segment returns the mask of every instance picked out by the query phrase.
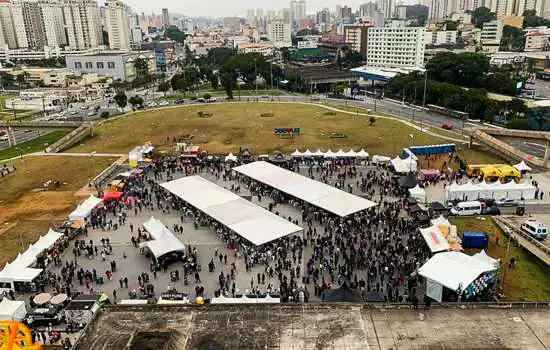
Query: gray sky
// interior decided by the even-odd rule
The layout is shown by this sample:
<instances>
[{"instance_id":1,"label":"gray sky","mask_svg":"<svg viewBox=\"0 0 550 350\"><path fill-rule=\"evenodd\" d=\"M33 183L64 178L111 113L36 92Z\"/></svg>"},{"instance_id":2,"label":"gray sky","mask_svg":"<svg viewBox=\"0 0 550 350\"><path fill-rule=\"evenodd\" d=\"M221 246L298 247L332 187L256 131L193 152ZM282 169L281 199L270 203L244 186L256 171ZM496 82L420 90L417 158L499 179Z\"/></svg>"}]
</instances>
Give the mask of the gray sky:
<instances>
[{"instance_id":1,"label":"gray sky","mask_svg":"<svg viewBox=\"0 0 550 350\"><path fill-rule=\"evenodd\" d=\"M265 11L289 7L290 0L192 0L182 1L182 2L170 0L158 0L154 1L146 0L123 0L137 12L144 12L148 14L152 12L159 14L164 6L168 8L169 12L179 13L190 16L205 16L214 17L239 15L244 17L247 9L253 9L261 8ZM327 6L332 12L337 4L351 6L354 12L361 3L367 2L370 0L346 0L339 2L332 0L306 0L307 13L312 14L321 9Z\"/></svg>"}]
</instances>

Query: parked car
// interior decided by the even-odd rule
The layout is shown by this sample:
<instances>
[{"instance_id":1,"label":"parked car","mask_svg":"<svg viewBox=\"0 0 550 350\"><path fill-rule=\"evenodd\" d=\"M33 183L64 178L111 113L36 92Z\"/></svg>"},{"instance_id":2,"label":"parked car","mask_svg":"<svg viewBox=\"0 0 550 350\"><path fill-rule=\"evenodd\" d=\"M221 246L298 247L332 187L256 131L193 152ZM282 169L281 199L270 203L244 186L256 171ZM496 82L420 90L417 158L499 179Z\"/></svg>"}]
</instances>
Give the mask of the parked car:
<instances>
[{"instance_id":1,"label":"parked car","mask_svg":"<svg viewBox=\"0 0 550 350\"><path fill-rule=\"evenodd\" d=\"M453 128L453 126L449 124L446 123L441 126L441 127L446 130L452 130Z\"/></svg>"},{"instance_id":2,"label":"parked car","mask_svg":"<svg viewBox=\"0 0 550 350\"><path fill-rule=\"evenodd\" d=\"M490 216L496 215L500 215L501 213L501 212L498 206L494 205L495 206L491 206L484 209L482 213L486 215L492 215Z\"/></svg>"},{"instance_id":3,"label":"parked car","mask_svg":"<svg viewBox=\"0 0 550 350\"><path fill-rule=\"evenodd\" d=\"M518 201L514 199L499 199L501 200L496 200L495 203L497 205L500 207L514 207L518 205Z\"/></svg>"},{"instance_id":4,"label":"parked car","mask_svg":"<svg viewBox=\"0 0 550 350\"><path fill-rule=\"evenodd\" d=\"M171 104L167 101L162 101L157 105L162 106L167 106Z\"/></svg>"},{"instance_id":5,"label":"parked car","mask_svg":"<svg viewBox=\"0 0 550 350\"><path fill-rule=\"evenodd\" d=\"M50 324L55 325L61 322L63 317L62 314L58 313L57 309L53 307L46 307L44 308L39 308L35 309L28 314L26 320L28 324L34 326L39 325L46 326Z\"/></svg>"},{"instance_id":6,"label":"parked car","mask_svg":"<svg viewBox=\"0 0 550 350\"><path fill-rule=\"evenodd\" d=\"M176 99L175 102L175 104L184 104L185 100L184 102L184 99Z\"/></svg>"},{"instance_id":7,"label":"parked car","mask_svg":"<svg viewBox=\"0 0 550 350\"><path fill-rule=\"evenodd\" d=\"M91 111L89 112L88 112L87 116L90 117L97 115L97 112L95 111Z\"/></svg>"}]
</instances>

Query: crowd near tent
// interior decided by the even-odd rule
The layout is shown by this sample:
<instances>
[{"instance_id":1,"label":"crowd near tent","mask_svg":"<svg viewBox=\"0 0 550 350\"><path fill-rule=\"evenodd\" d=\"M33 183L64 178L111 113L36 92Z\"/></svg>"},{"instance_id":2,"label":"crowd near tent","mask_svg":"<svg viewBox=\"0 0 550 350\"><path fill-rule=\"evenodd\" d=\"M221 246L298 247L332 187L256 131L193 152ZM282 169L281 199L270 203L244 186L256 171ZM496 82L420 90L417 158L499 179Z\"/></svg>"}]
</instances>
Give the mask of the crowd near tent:
<instances>
[{"instance_id":1,"label":"crowd near tent","mask_svg":"<svg viewBox=\"0 0 550 350\"><path fill-rule=\"evenodd\" d=\"M445 189L445 201L458 200L463 201L481 199L494 199L498 200L503 199L511 199L515 200L526 199L524 200L535 199L536 188L529 183L516 183L514 180L504 184L499 182L488 183L484 182L478 183L473 183L472 181L462 184L458 184L454 183Z\"/></svg>"},{"instance_id":2,"label":"crowd near tent","mask_svg":"<svg viewBox=\"0 0 550 350\"><path fill-rule=\"evenodd\" d=\"M420 202L426 202L426 191L417 184L415 187L411 188L408 190L411 197L415 198L416 199Z\"/></svg>"},{"instance_id":3,"label":"crowd near tent","mask_svg":"<svg viewBox=\"0 0 550 350\"><path fill-rule=\"evenodd\" d=\"M236 297L234 298L221 295L219 297L215 297L211 299L211 304L277 304L281 302L279 297L272 297L268 294L260 297L256 295L251 295L249 296L243 295L240 297Z\"/></svg>"},{"instance_id":4,"label":"crowd near tent","mask_svg":"<svg viewBox=\"0 0 550 350\"><path fill-rule=\"evenodd\" d=\"M359 303L364 301L359 290L350 288L345 281L342 286L338 288L324 290L322 297L322 301L327 302L346 302Z\"/></svg>"},{"instance_id":5,"label":"crowd near tent","mask_svg":"<svg viewBox=\"0 0 550 350\"><path fill-rule=\"evenodd\" d=\"M184 246L179 239L175 237L173 233L159 220L152 217L149 220L143 223L144 227L154 240L152 240L140 243L140 248L147 247L157 259L162 256L169 253L179 251L184 251Z\"/></svg>"},{"instance_id":6,"label":"crowd near tent","mask_svg":"<svg viewBox=\"0 0 550 350\"><path fill-rule=\"evenodd\" d=\"M6 297L4 297L0 303L0 320L13 320L20 321L24 320L27 313L26 306L24 301L11 300Z\"/></svg>"},{"instance_id":7,"label":"crowd near tent","mask_svg":"<svg viewBox=\"0 0 550 350\"><path fill-rule=\"evenodd\" d=\"M375 164L386 164L391 162L391 158L386 156L376 155L375 154L372 158L372 163Z\"/></svg>"},{"instance_id":8,"label":"crowd near tent","mask_svg":"<svg viewBox=\"0 0 550 350\"><path fill-rule=\"evenodd\" d=\"M304 201L316 207L320 208L337 215L343 217L368 209L376 205L376 203L361 197L346 192L329 185L313 180L308 177L302 175L263 161L259 161L240 166L233 169L235 172L239 173L294 197Z\"/></svg>"},{"instance_id":9,"label":"crowd near tent","mask_svg":"<svg viewBox=\"0 0 550 350\"><path fill-rule=\"evenodd\" d=\"M402 159L399 157L395 157L397 158L392 159L390 163L396 173L407 173L416 172L417 168L417 161L413 159L415 158L410 157L407 159Z\"/></svg>"},{"instance_id":10,"label":"crowd near tent","mask_svg":"<svg viewBox=\"0 0 550 350\"><path fill-rule=\"evenodd\" d=\"M129 165L134 168L138 166L140 162L144 161L146 157L150 155L154 149L153 145L148 144L136 147L129 152Z\"/></svg>"},{"instance_id":11,"label":"crowd near tent","mask_svg":"<svg viewBox=\"0 0 550 350\"><path fill-rule=\"evenodd\" d=\"M18 255L14 261L6 264L4 268L0 272L0 291L16 290L16 284L21 283L32 283L35 278L39 276L44 269L31 267L37 263L37 258L45 251L52 248L55 244L63 235L63 234L50 229L47 234L40 237L36 243L30 245L26 251L18 254Z\"/></svg>"},{"instance_id":12,"label":"crowd near tent","mask_svg":"<svg viewBox=\"0 0 550 350\"><path fill-rule=\"evenodd\" d=\"M433 256L422 266L418 270L419 275L427 279L426 295L440 302L443 300L444 288L466 299L473 297L491 284L495 282L494 275L488 273L498 270L493 264L465 254L460 252L443 252Z\"/></svg>"},{"instance_id":13,"label":"crowd near tent","mask_svg":"<svg viewBox=\"0 0 550 350\"><path fill-rule=\"evenodd\" d=\"M77 207L74 211L69 214L69 220L75 221L79 221L84 222L87 217L91 214L92 210L101 204L103 200L92 195Z\"/></svg>"},{"instance_id":14,"label":"crowd near tent","mask_svg":"<svg viewBox=\"0 0 550 350\"><path fill-rule=\"evenodd\" d=\"M401 177L397 179L397 181L400 187L407 189L413 188L417 186L418 186L419 183L414 174L411 173L409 174Z\"/></svg>"},{"instance_id":15,"label":"crowd near tent","mask_svg":"<svg viewBox=\"0 0 550 350\"><path fill-rule=\"evenodd\" d=\"M165 189L217 221L248 241L258 246L289 235L301 232L302 228L267 210L199 176L189 176L161 184Z\"/></svg>"},{"instance_id":16,"label":"crowd near tent","mask_svg":"<svg viewBox=\"0 0 550 350\"><path fill-rule=\"evenodd\" d=\"M515 168L523 174L523 173L532 171L532 167L531 169L523 160L521 162L515 165L514 164L514 169Z\"/></svg>"}]
</instances>

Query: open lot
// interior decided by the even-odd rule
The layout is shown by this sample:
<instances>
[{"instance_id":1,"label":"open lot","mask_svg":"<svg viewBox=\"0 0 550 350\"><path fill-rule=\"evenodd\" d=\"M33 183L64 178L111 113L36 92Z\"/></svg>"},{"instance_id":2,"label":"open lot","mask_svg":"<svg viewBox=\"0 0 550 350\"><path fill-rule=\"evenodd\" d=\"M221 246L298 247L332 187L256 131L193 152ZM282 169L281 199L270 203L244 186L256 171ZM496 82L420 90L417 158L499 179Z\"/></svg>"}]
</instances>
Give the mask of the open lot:
<instances>
[{"instance_id":1,"label":"open lot","mask_svg":"<svg viewBox=\"0 0 550 350\"><path fill-rule=\"evenodd\" d=\"M508 262L513 256L519 262L515 269L510 269L507 262L505 262L506 252L508 245L508 238L493 221L490 217L485 217L485 221L475 218L452 218L451 223L456 225L459 233L466 231L478 231L488 233L490 239L487 253L492 257L501 259L502 264L500 279L504 275L504 292L506 300L521 301L537 301L550 300L550 274L544 270L535 257L525 250L513 244L510 248ZM496 243L496 236L500 237L498 246Z\"/></svg>"},{"instance_id":2,"label":"open lot","mask_svg":"<svg viewBox=\"0 0 550 350\"><path fill-rule=\"evenodd\" d=\"M29 243L33 242L53 224L65 220L67 215L77 202L74 193L116 159L108 158L78 157L57 157L29 157L9 163L17 168L16 172L0 179L0 236L3 242L0 251L0 266L14 258L21 249L23 243L26 247ZM44 188L43 183L50 180L61 182L58 187L52 186Z\"/></svg>"},{"instance_id":3,"label":"open lot","mask_svg":"<svg viewBox=\"0 0 550 350\"><path fill-rule=\"evenodd\" d=\"M397 155L404 146L449 142L423 133L400 122L379 117L374 124L370 125L367 117L335 112L319 107L302 104L278 103L234 103L236 104L196 105L162 109L135 113L111 122L105 123L94 130L98 136L74 148L70 152L126 152L136 145L148 141L165 148L173 146L172 138L187 135L193 135L188 142L199 144L208 151L215 154L238 152L239 148L248 148L255 154L267 153L277 150L291 152L298 148L302 149L331 148L335 150L353 148L357 150L364 148L371 154ZM273 134L273 128L301 128L301 135L293 138L279 138ZM492 157L474 150L463 151L466 160L474 162L488 161ZM211 117L198 117L198 111L212 113ZM342 134L343 138L330 138L333 133ZM274 116L261 116L270 113ZM121 132L129 129L133 132Z\"/></svg>"}]
</instances>

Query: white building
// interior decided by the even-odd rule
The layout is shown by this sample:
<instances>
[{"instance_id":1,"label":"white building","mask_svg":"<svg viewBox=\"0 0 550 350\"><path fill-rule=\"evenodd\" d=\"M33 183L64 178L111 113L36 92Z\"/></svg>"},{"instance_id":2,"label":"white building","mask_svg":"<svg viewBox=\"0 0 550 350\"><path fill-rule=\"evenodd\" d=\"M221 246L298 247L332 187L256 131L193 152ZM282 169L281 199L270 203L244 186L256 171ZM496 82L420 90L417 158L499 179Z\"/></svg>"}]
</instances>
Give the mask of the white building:
<instances>
[{"instance_id":1,"label":"white building","mask_svg":"<svg viewBox=\"0 0 550 350\"><path fill-rule=\"evenodd\" d=\"M489 22L484 22L481 33L481 41L482 45L495 45L500 44L500 40L502 39L503 31L503 20L494 20Z\"/></svg>"},{"instance_id":2,"label":"white building","mask_svg":"<svg viewBox=\"0 0 550 350\"><path fill-rule=\"evenodd\" d=\"M10 8L11 16L17 44L19 48L35 48L39 49L45 46L58 47L66 44L64 28L62 8L59 2L52 0L12 0Z\"/></svg>"},{"instance_id":3,"label":"white building","mask_svg":"<svg viewBox=\"0 0 550 350\"><path fill-rule=\"evenodd\" d=\"M534 51L550 51L550 29L544 27L542 28L528 28L524 30L526 32L525 39L526 39L524 51L528 52L529 51L533 52Z\"/></svg>"},{"instance_id":4,"label":"white building","mask_svg":"<svg viewBox=\"0 0 550 350\"><path fill-rule=\"evenodd\" d=\"M267 30L267 35L270 41L279 47L286 46L292 46L291 33L291 26L287 23L281 20L277 20L268 23Z\"/></svg>"},{"instance_id":5,"label":"white building","mask_svg":"<svg viewBox=\"0 0 550 350\"><path fill-rule=\"evenodd\" d=\"M65 25L69 48L79 50L84 50L97 47L103 44L103 37L101 27L100 13L98 5L95 0L65 0L63 4L63 13L65 20Z\"/></svg>"},{"instance_id":6,"label":"white building","mask_svg":"<svg viewBox=\"0 0 550 350\"><path fill-rule=\"evenodd\" d=\"M128 19L124 5L125 4L118 0L109 0L107 3L107 9L106 13L107 21L107 29L109 41L109 47L113 50L130 50L130 33Z\"/></svg>"},{"instance_id":7,"label":"white building","mask_svg":"<svg viewBox=\"0 0 550 350\"><path fill-rule=\"evenodd\" d=\"M457 38L457 31L446 30L444 31L426 31L424 36L424 40L426 45L439 45L452 44L456 44Z\"/></svg>"},{"instance_id":8,"label":"white building","mask_svg":"<svg viewBox=\"0 0 550 350\"><path fill-rule=\"evenodd\" d=\"M396 1L394 0L378 0L377 2L377 6L380 11L384 14L384 18L387 19L392 19L393 16L395 12L396 5Z\"/></svg>"},{"instance_id":9,"label":"white building","mask_svg":"<svg viewBox=\"0 0 550 350\"><path fill-rule=\"evenodd\" d=\"M367 38L367 66L392 68L397 67L422 67L424 63L424 55L425 45L424 41L425 29L418 27L384 27L382 28L369 28Z\"/></svg>"},{"instance_id":10,"label":"white building","mask_svg":"<svg viewBox=\"0 0 550 350\"><path fill-rule=\"evenodd\" d=\"M14 27L10 8L10 4L8 0L0 0L0 50L6 45L11 49L17 48L17 43L15 31Z\"/></svg>"},{"instance_id":11,"label":"white building","mask_svg":"<svg viewBox=\"0 0 550 350\"><path fill-rule=\"evenodd\" d=\"M304 0L298 0L297 7L297 18L296 18L298 22L302 20L306 19L306 1Z\"/></svg>"}]
</instances>

